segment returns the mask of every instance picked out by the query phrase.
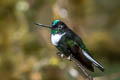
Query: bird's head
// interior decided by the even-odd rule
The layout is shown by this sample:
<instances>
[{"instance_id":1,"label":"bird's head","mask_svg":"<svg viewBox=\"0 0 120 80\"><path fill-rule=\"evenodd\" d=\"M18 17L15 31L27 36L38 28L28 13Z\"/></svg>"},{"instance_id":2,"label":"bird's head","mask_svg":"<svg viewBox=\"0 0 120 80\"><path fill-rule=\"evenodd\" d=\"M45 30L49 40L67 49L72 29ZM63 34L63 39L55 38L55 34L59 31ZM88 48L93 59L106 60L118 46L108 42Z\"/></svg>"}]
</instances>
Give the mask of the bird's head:
<instances>
[{"instance_id":1,"label":"bird's head","mask_svg":"<svg viewBox=\"0 0 120 80\"><path fill-rule=\"evenodd\" d=\"M52 28L51 33L54 34L61 33L65 32L65 31L67 27L64 23L65 22L63 22L59 20L53 20L52 24Z\"/></svg>"},{"instance_id":2,"label":"bird's head","mask_svg":"<svg viewBox=\"0 0 120 80\"><path fill-rule=\"evenodd\" d=\"M36 25L46 27L51 29L51 34L54 34L52 35L61 33L65 32L65 31L67 27L64 23L65 22L63 22L59 20L53 20L52 25L50 26L37 23L35 23Z\"/></svg>"}]
</instances>

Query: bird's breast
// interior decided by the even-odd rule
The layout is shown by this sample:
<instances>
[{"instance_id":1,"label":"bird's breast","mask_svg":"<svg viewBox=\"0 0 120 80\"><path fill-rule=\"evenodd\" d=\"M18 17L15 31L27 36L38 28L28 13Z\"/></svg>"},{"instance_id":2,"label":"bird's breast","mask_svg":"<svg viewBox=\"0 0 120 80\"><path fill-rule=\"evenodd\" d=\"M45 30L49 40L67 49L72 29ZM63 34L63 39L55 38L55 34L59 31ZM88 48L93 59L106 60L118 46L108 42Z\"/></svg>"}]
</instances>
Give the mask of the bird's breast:
<instances>
[{"instance_id":1,"label":"bird's breast","mask_svg":"<svg viewBox=\"0 0 120 80\"><path fill-rule=\"evenodd\" d=\"M52 33L51 37L51 41L54 46L57 46L59 41L61 40L61 38L67 33L62 33L64 34L57 34L53 35Z\"/></svg>"}]
</instances>

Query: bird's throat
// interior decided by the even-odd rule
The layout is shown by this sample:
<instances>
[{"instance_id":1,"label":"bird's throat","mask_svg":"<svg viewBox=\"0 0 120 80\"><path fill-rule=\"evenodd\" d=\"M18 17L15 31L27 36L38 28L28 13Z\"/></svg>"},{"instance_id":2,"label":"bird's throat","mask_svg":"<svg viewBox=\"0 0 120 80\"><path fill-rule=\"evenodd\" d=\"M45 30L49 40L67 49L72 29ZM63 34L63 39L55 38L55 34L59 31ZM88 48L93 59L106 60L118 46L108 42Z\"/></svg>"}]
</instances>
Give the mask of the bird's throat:
<instances>
[{"instance_id":1,"label":"bird's throat","mask_svg":"<svg viewBox=\"0 0 120 80\"><path fill-rule=\"evenodd\" d=\"M52 29L51 34L53 34L53 35L57 34L58 30Z\"/></svg>"},{"instance_id":2,"label":"bird's throat","mask_svg":"<svg viewBox=\"0 0 120 80\"><path fill-rule=\"evenodd\" d=\"M57 46L59 41L61 40L61 38L67 33L62 33L64 34L57 34L53 35L52 33L51 37L51 41L53 45Z\"/></svg>"}]
</instances>

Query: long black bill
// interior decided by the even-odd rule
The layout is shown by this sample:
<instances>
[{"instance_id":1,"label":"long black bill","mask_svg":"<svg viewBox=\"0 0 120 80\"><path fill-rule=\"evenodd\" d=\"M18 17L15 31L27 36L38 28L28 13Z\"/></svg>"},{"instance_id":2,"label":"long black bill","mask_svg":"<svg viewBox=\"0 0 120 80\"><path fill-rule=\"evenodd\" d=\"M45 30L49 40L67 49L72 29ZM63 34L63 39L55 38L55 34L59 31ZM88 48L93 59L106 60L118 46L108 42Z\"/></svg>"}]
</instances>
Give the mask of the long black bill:
<instances>
[{"instance_id":1,"label":"long black bill","mask_svg":"<svg viewBox=\"0 0 120 80\"><path fill-rule=\"evenodd\" d=\"M53 28L48 25L46 25L38 23L33 23L36 25L49 28L51 29Z\"/></svg>"}]
</instances>

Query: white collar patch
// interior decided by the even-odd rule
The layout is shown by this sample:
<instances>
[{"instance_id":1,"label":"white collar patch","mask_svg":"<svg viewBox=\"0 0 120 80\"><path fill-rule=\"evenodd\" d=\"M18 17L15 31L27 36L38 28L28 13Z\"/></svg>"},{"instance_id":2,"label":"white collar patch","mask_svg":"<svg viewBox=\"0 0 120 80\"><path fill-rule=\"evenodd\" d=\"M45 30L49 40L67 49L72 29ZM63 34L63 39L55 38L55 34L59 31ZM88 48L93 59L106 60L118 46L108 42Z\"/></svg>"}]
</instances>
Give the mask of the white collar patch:
<instances>
[{"instance_id":1,"label":"white collar patch","mask_svg":"<svg viewBox=\"0 0 120 80\"><path fill-rule=\"evenodd\" d=\"M51 37L51 41L53 45L57 46L59 41L60 41L61 37L65 35L67 33L62 33L64 34L57 34L53 35L52 33Z\"/></svg>"}]
</instances>

